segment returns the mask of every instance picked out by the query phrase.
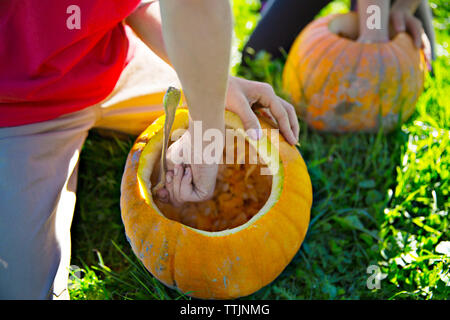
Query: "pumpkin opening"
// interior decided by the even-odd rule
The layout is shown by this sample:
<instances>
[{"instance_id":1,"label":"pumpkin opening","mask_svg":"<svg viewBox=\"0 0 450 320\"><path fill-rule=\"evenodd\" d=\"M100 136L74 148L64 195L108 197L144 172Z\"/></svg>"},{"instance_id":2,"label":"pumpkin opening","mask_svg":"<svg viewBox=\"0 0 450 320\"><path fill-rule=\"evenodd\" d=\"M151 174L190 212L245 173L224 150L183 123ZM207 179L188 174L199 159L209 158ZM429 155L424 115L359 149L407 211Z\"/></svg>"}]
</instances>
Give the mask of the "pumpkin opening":
<instances>
[{"instance_id":1,"label":"pumpkin opening","mask_svg":"<svg viewBox=\"0 0 450 320\"><path fill-rule=\"evenodd\" d=\"M219 166L214 195L210 200L199 202L188 202L178 208L154 198L154 202L164 216L193 228L206 231L215 232L234 228L245 224L263 208L271 195L273 176L267 174L268 167L259 156L251 162L249 158L257 153L245 139L245 150L242 143L236 143L240 140L233 137L233 141L227 141L224 149L222 162L226 162L226 153L228 149L234 151L233 164L221 163ZM155 185L159 175L159 163L155 163L154 169L150 178L151 184Z\"/></svg>"},{"instance_id":2,"label":"pumpkin opening","mask_svg":"<svg viewBox=\"0 0 450 320\"><path fill-rule=\"evenodd\" d=\"M346 38L353 41L357 40L359 36L359 19L357 13L351 11L350 13L338 15L332 19L328 25L329 30L333 33L341 37ZM389 24L389 38L392 40L397 34L394 29Z\"/></svg>"}]
</instances>

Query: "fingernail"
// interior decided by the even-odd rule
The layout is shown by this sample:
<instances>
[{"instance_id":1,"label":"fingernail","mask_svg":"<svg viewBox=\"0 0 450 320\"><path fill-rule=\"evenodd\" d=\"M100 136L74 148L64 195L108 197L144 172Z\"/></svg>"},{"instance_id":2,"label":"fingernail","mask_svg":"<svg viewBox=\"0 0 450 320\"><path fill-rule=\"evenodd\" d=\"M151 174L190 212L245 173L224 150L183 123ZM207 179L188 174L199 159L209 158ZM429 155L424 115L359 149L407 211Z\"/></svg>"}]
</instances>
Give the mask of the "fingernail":
<instances>
[{"instance_id":1,"label":"fingernail","mask_svg":"<svg viewBox=\"0 0 450 320\"><path fill-rule=\"evenodd\" d=\"M179 167L177 166L175 166L174 171L174 175L178 175L179 171Z\"/></svg>"},{"instance_id":2,"label":"fingernail","mask_svg":"<svg viewBox=\"0 0 450 320\"><path fill-rule=\"evenodd\" d=\"M298 140L293 136L292 135L291 144L293 145L297 144Z\"/></svg>"},{"instance_id":3,"label":"fingernail","mask_svg":"<svg viewBox=\"0 0 450 320\"><path fill-rule=\"evenodd\" d=\"M184 174L185 176L189 176L190 174L190 168L186 168Z\"/></svg>"},{"instance_id":4,"label":"fingernail","mask_svg":"<svg viewBox=\"0 0 450 320\"><path fill-rule=\"evenodd\" d=\"M173 182L172 181L172 175L171 174L167 174L166 177L166 181L169 183Z\"/></svg>"},{"instance_id":5,"label":"fingernail","mask_svg":"<svg viewBox=\"0 0 450 320\"><path fill-rule=\"evenodd\" d=\"M262 136L262 130L260 129L250 129L246 131L248 135L252 140L259 140Z\"/></svg>"}]
</instances>

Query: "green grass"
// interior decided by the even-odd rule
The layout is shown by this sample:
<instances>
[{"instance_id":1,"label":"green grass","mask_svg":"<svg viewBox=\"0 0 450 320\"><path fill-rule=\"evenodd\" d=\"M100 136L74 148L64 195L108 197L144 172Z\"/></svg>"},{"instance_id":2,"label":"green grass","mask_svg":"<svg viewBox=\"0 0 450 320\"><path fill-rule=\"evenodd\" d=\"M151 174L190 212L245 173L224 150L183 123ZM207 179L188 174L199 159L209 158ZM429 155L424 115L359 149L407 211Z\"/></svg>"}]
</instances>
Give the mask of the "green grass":
<instances>
[{"instance_id":1,"label":"green grass","mask_svg":"<svg viewBox=\"0 0 450 320\"><path fill-rule=\"evenodd\" d=\"M450 43L448 2L435 0L430 2L434 10L439 56L434 63L434 75L426 78L426 88L417 104L417 110L411 119L398 130L389 134L351 134L338 136L313 132L301 121L300 150L307 164L314 190L314 201L308 234L300 250L286 269L274 282L247 298L258 299L448 299L450 288L449 216L450 119L450 80L448 71L450 67L448 48ZM78 187L78 199L72 231L73 246L72 263L83 268L81 278L73 277L70 293L72 299L185 299L181 293L166 288L148 273L132 252L125 237L119 209L120 182L126 157L134 139L106 139L92 131L82 151ZM259 18L257 0L234 0L235 26L234 52L236 56ZM263 55L245 71L238 66L239 57L234 59L233 71L245 77L271 83L280 94L280 79L283 61L270 61L269 57ZM377 265L385 276L378 289L367 289L367 267ZM320 13L325 14L346 9L349 1L335 1Z\"/></svg>"}]
</instances>

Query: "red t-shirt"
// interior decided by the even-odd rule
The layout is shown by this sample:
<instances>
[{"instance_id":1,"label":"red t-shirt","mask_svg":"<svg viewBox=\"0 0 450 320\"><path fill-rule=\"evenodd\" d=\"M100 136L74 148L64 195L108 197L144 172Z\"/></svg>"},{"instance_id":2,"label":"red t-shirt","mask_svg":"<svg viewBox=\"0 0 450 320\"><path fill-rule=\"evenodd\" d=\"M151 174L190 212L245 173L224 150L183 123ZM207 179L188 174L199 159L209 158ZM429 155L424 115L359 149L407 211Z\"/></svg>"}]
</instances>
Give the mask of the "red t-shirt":
<instances>
[{"instance_id":1,"label":"red t-shirt","mask_svg":"<svg viewBox=\"0 0 450 320\"><path fill-rule=\"evenodd\" d=\"M64 114L76 111L99 102L108 96L113 89L123 69L131 58L133 51L128 40L122 21L138 6L141 0L0 0L0 127L22 125L52 119Z\"/></svg>"}]
</instances>

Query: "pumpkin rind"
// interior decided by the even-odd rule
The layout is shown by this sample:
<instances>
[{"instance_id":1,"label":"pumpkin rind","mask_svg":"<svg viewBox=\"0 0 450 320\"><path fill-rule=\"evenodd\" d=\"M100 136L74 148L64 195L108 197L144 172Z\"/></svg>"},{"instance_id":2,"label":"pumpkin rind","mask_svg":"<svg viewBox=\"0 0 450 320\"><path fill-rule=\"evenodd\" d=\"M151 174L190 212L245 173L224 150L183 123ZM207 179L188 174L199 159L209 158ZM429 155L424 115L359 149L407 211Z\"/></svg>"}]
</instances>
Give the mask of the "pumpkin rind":
<instances>
[{"instance_id":1,"label":"pumpkin rind","mask_svg":"<svg viewBox=\"0 0 450 320\"><path fill-rule=\"evenodd\" d=\"M251 294L274 280L288 264L298 250L305 236L308 227L312 200L312 187L305 163L296 148L290 145L280 136L278 148L281 165L277 188L272 185L272 193L277 200L267 204L269 209L264 213L258 214L245 224L236 228L218 232L209 232L195 229L169 219L162 215L151 199L148 186L143 186L140 177L144 162L153 157L158 157L161 151L161 140L164 118L160 117L137 138L128 156L122 180L121 191L121 204L122 218L127 236L134 252L152 274L167 286L177 288L184 293L195 297L207 299L229 299ZM186 110L178 110L175 118L174 129L188 126L188 114ZM226 124L244 129L237 115L227 111L225 116ZM272 128L265 122L260 121L264 130Z\"/></svg>"},{"instance_id":2,"label":"pumpkin rind","mask_svg":"<svg viewBox=\"0 0 450 320\"><path fill-rule=\"evenodd\" d=\"M290 96L299 114L305 117L307 123L315 129L332 132L377 131L381 124L387 132L398 124L408 119L414 111L416 102L423 89L425 70L423 53L414 47L412 40L406 33L399 33L388 43L360 43L338 35L330 30L330 25L337 19L355 20L355 13L329 15L312 22L300 33L289 52L283 73L283 88Z\"/></svg>"}]
</instances>

